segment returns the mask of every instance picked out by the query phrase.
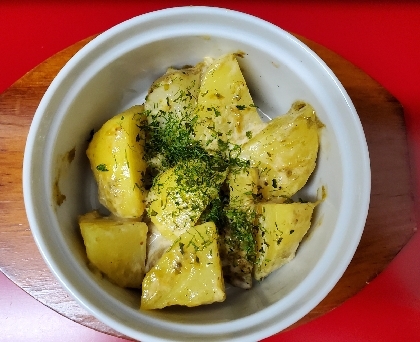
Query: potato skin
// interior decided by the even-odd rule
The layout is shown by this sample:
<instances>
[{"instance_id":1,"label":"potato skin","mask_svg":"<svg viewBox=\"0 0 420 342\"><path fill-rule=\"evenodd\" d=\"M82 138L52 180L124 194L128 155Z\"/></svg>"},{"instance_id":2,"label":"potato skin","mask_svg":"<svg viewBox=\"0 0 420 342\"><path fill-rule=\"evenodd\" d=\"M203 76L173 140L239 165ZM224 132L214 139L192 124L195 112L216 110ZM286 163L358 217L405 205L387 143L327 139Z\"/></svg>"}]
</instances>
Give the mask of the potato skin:
<instances>
[{"instance_id":1,"label":"potato skin","mask_svg":"<svg viewBox=\"0 0 420 342\"><path fill-rule=\"evenodd\" d=\"M126 218L140 218L143 214L145 207L145 200L146 192L144 188L143 181L147 166L144 158L144 132L138 127L140 122L144 120L143 111L143 106L134 106L129 109L117 115L106 122L94 135L90 143L86 152L95 178L97 182L99 195L99 201L113 214L119 217Z\"/></svg>"}]
</instances>

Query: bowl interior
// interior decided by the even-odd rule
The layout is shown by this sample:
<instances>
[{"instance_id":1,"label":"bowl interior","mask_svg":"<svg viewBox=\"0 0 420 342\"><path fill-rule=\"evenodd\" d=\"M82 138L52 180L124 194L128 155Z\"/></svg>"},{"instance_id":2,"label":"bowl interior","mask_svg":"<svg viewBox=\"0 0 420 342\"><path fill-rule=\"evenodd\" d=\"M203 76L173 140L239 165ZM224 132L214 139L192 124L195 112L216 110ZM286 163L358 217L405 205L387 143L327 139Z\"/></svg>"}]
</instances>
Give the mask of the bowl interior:
<instances>
[{"instance_id":1,"label":"bowl interior","mask_svg":"<svg viewBox=\"0 0 420 342\"><path fill-rule=\"evenodd\" d=\"M93 314L110 326L132 337L142 339L149 337L191 340L235 337L263 338L290 325L311 310L331 289L345 270L359 241L365 221L370 187L370 176L366 144L358 117L349 98L336 78L320 59L304 45L282 30L255 18L231 11L190 7L157 12L125 22L94 39L69 62L53 82L40 105L31 128L25 157L24 180L25 201L33 234L45 259L55 274L72 295ZM303 100L312 104L325 127L322 131L320 151L316 170L300 196L314 200L320 187L326 187L327 198L317 207L310 232L299 248L296 258L248 291L228 287L226 302L191 309L175 307L146 313L139 311L140 292L120 289L94 274L87 268L85 251L77 222L77 216L99 207L96 187L85 152L91 130L96 130L109 118L132 105L142 103L150 84L170 66L194 65L206 56L216 57L227 52L244 52L239 61L254 100L262 113L272 118L286 112L294 101ZM217 329L202 329L216 323Z\"/></svg>"}]
</instances>

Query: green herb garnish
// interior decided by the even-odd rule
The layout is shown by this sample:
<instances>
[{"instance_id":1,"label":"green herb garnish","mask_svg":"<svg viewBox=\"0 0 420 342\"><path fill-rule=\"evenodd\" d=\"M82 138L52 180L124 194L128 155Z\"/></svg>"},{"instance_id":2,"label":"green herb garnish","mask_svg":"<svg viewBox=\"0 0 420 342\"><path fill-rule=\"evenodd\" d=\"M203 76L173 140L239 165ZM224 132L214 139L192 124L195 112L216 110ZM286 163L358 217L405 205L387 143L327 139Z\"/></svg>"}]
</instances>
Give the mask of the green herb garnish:
<instances>
[{"instance_id":1,"label":"green herb garnish","mask_svg":"<svg viewBox=\"0 0 420 342\"><path fill-rule=\"evenodd\" d=\"M105 164L100 164L96 166L96 169L99 171L104 171L102 172L109 171L106 166Z\"/></svg>"}]
</instances>

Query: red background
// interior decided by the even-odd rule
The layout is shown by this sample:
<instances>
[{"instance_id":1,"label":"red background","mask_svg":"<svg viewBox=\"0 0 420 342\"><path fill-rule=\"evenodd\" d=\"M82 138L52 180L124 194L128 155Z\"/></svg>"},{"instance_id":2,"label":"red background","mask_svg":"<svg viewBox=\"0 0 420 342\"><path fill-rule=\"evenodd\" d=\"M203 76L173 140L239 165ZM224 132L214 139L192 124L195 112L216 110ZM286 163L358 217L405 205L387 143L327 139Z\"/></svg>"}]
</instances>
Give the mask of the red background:
<instances>
[{"instance_id":1,"label":"red background","mask_svg":"<svg viewBox=\"0 0 420 342\"><path fill-rule=\"evenodd\" d=\"M0 4L0 92L4 91L27 72L55 53L82 39L101 32L122 21L151 10L184 5L208 5L231 8L258 16L287 30L304 36L327 47L352 62L388 89L404 106L412 166L413 190L418 208L420 182L420 3L413 1L285 1L192 1L81 1L54 1L50 0L18 1L3 0ZM383 341L420 340L420 236L417 232L412 239L385 271L369 284L357 295L326 315L300 327L268 339L273 341ZM0 341L124 341L89 329L67 319L45 307L18 288L0 272Z\"/></svg>"}]
</instances>

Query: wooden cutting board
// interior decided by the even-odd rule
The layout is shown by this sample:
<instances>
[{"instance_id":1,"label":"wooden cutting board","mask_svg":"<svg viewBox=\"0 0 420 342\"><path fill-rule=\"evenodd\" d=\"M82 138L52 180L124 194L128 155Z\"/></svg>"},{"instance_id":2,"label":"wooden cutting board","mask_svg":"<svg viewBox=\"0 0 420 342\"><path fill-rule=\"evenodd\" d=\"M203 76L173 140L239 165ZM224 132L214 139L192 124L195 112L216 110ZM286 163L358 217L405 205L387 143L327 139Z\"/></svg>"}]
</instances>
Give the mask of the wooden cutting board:
<instances>
[{"instance_id":1,"label":"wooden cutting board","mask_svg":"<svg viewBox=\"0 0 420 342\"><path fill-rule=\"evenodd\" d=\"M409 161L403 110L399 102L385 89L362 71L338 55L322 46L302 37L298 37L318 54L331 68L346 89L354 104L361 119L366 136L371 159L372 181L371 203L365 229L359 246L351 263L339 282L324 300L307 315L294 325L296 326L329 312L354 295L379 274L390 262L408 241L415 231L414 204L410 181ZM46 266L34 242L25 213L22 190L22 168L23 154L27 135L35 111L45 91L55 76L68 60L82 47L94 37L90 37L66 49L50 58L28 73L0 95L0 159L1 163L0 182L0 268L8 277L29 294L52 309L73 320L96 330L118 336L122 335L108 327L91 316L83 309L65 292Z\"/></svg>"}]
</instances>

